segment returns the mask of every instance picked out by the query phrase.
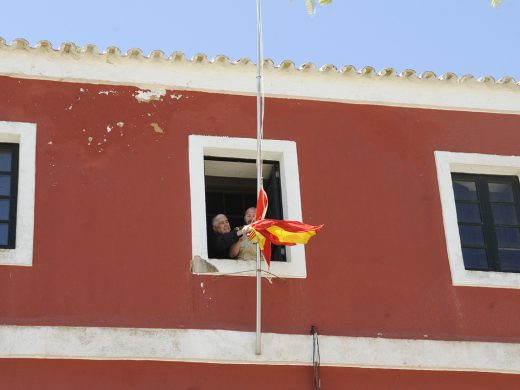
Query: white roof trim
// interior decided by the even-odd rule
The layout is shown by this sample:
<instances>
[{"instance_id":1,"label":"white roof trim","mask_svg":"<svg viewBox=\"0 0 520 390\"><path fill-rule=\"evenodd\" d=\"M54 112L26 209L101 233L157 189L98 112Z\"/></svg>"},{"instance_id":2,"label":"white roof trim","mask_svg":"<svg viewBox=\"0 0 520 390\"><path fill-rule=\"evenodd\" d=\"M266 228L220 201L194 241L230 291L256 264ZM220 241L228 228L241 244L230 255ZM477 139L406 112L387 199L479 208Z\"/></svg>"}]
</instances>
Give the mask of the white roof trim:
<instances>
[{"instance_id":1,"label":"white roof trim","mask_svg":"<svg viewBox=\"0 0 520 390\"><path fill-rule=\"evenodd\" d=\"M217 56L211 61L202 53L187 61L183 53L175 52L167 59L162 51L154 51L146 58L140 49L130 49L125 56L116 48L109 48L102 54L93 44L80 48L72 43L63 43L58 50L54 50L49 42L41 41L34 47L30 47L27 41L19 38L9 45L0 37L0 75L63 81L133 85L141 87L161 87L178 90L192 90L247 95L254 95L256 91L255 65L249 60L244 58L232 63L226 56ZM496 81L488 75L477 80L469 75L458 78L454 73L447 73L438 78L431 72L424 72L420 77L412 70L405 70L398 75L391 69L385 69L378 73L369 66L358 71L350 65L338 70L334 65L326 65L317 70L313 64L305 64L297 70L291 61L284 61L277 68L267 59L265 69L265 91L267 96L274 97L354 103L439 109L520 114L520 85L512 78L506 77Z\"/></svg>"}]
</instances>

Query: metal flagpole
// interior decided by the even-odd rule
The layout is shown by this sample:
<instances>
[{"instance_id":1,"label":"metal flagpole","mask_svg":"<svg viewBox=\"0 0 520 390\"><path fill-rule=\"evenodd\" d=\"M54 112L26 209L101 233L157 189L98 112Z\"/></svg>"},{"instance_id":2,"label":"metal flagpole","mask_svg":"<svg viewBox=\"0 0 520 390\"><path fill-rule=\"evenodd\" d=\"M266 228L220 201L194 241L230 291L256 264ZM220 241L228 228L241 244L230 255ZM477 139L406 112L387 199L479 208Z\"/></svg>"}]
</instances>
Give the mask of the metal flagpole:
<instances>
[{"instance_id":1,"label":"metal flagpole","mask_svg":"<svg viewBox=\"0 0 520 390\"><path fill-rule=\"evenodd\" d=\"M262 171L262 147L261 143L263 136L263 100L262 81L263 65L262 42L262 29L261 6L261 0L256 0L257 14L257 74L256 78L257 82L257 157L256 161L257 167L257 195L259 194L263 184ZM261 355L261 255L258 241L256 244L256 346L255 351L257 355Z\"/></svg>"}]
</instances>

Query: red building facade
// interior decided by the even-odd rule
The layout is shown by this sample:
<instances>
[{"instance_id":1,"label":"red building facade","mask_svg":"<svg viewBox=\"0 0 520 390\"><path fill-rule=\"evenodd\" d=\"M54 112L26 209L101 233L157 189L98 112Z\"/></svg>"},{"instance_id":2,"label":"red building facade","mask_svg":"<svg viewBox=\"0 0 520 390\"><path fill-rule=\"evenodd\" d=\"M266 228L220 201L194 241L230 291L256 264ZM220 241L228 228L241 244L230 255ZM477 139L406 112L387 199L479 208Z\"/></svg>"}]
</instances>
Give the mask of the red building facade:
<instances>
[{"instance_id":1,"label":"red building facade","mask_svg":"<svg viewBox=\"0 0 520 390\"><path fill-rule=\"evenodd\" d=\"M250 276L222 275L244 266L235 262L221 263L205 258L205 227L193 226L204 214L201 162L205 156L250 157L249 145L256 133L254 65L244 60L232 63L222 56L209 62L203 55L188 61L176 52L168 59L156 51L146 58L136 49L123 56L114 49L100 55L92 46L81 49L67 43L56 51L43 42L33 48L20 39L10 45L0 42L0 143L20 143L20 164L17 249L0 249L0 377L1 388L187 388L313 388L311 324L319 328L322 388L516 388L520 382L520 277L516 272L477 271L464 269L450 173L518 176L520 172L520 88L513 80L496 81L407 73L396 76L389 70L377 74L370 69L296 68L290 63L266 67L266 152L281 164L284 211L311 224L325 224L324 230L307 246L289 255L288 264L279 267L282 279L263 280L263 354L254 354L255 282Z\"/></svg>"}]
</instances>

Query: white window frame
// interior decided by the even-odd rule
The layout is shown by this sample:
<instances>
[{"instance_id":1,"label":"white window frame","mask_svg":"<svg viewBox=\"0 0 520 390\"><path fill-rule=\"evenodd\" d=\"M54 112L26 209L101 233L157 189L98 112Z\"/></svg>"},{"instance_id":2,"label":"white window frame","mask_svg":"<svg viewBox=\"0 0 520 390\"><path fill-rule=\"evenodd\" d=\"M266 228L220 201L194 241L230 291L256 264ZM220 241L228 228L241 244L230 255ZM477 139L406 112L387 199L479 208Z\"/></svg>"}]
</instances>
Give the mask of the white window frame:
<instances>
[{"instance_id":1,"label":"white window frame","mask_svg":"<svg viewBox=\"0 0 520 390\"><path fill-rule=\"evenodd\" d=\"M451 174L456 173L485 174L516 176L520 177L520 157L471 153L464 153L441 151L434 151L442 212L451 275L453 285L501 288L520 288L520 273L514 273L466 270L464 266L457 217Z\"/></svg>"},{"instance_id":2,"label":"white window frame","mask_svg":"<svg viewBox=\"0 0 520 390\"><path fill-rule=\"evenodd\" d=\"M0 121L0 142L5 143L19 143L19 149L18 194L17 201L16 238L16 245L14 249L0 249L0 265L31 266L33 259L34 214L35 190L36 135L36 124L32 123Z\"/></svg>"},{"instance_id":3,"label":"white window frame","mask_svg":"<svg viewBox=\"0 0 520 390\"><path fill-rule=\"evenodd\" d=\"M192 254L195 259L196 255L218 269L211 274L230 274L234 272L233 276L255 276L255 261L222 259L208 259L204 165L204 156L210 156L217 157L255 159L257 151L256 139L250 138L241 138L189 135L189 161L192 233ZM302 220L298 164L296 143L292 141L272 140L262 140L263 159L279 161L283 211L284 218L288 220ZM286 262L271 262L270 272L278 276L288 278L306 278L306 270L305 251L303 245L286 246ZM265 261L261 269L266 269Z\"/></svg>"}]
</instances>

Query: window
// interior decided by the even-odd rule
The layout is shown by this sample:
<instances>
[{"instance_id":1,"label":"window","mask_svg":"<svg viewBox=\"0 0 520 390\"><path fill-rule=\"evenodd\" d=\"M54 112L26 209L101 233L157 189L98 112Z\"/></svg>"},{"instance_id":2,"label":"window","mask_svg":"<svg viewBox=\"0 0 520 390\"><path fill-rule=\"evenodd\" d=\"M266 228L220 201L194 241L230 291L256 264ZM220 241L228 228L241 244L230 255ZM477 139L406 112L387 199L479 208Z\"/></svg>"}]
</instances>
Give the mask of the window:
<instances>
[{"instance_id":1,"label":"window","mask_svg":"<svg viewBox=\"0 0 520 390\"><path fill-rule=\"evenodd\" d=\"M460 153L441 151L435 151L435 157L447 252L453 285L485 287L520 288L520 157L470 153Z\"/></svg>"},{"instance_id":2,"label":"window","mask_svg":"<svg viewBox=\"0 0 520 390\"><path fill-rule=\"evenodd\" d=\"M517 176L504 176L461 174L452 174L454 192L463 257L465 269L469 270L515 272L520 272L520 234L519 201L519 182Z\"/></svg>"},{"instance_id":3,"label":"window","mask_svg":"<svg viewBox=\"0 0 520 390\"><path fill-rule=\"evenodd\" d=\"M33 253L34 209L35 185L36 128L36 124L16 122L0 122L0 265L17 265L28 266L32 265Z\"/></svg>"},{"instance_id":4,"label":"window","mask_svg":"<svg viewBox=\"0 0 520 390\"><path fill-rule=\"evenodd\" d=\"M18 176L18 156L19 144L0 143L0 248L6 248L11 249L15 248L16 236L16 222L17 200Z\"/></svg>"},{"instance_id":5,"label":"window","mask_svg":"<svg viewBox=\"0 0 520 390\"><path fill-rule=\"evenodd\" d=\"M197 273L230 274L241 276L255 276L255 262L248 260L214 259L208 256L208 230L210 226L210 216L218 209L225 206L226 199L231 199L236 208L230 213L238 225L244 211L243 207L247 204L252 206L256 204L256 166L253 162L256 157L256 139L190 135L189 140L189 158L192 235L192 272ZM292 141L264 140L262 144L263 157L266 162L263 175L267 182L278 175L276 182L280 187L270 197L270 205L271 213L275 208L274 197L279 197L280 217L290 220L302 220L298 165L296 149L296 143ZM305 250L302 244L285 248L285 253L276 261L271 261L271 272L279 276L300 278L306 277Z\"/></svg>"}]
</instances>

